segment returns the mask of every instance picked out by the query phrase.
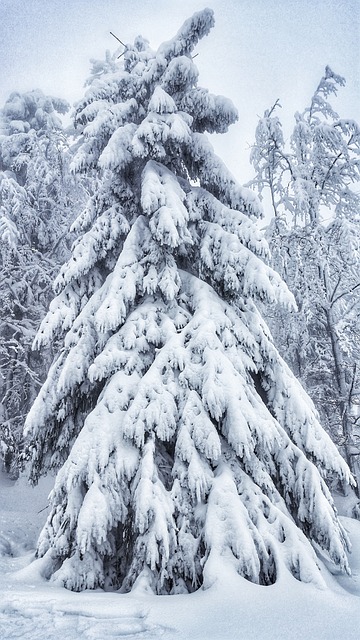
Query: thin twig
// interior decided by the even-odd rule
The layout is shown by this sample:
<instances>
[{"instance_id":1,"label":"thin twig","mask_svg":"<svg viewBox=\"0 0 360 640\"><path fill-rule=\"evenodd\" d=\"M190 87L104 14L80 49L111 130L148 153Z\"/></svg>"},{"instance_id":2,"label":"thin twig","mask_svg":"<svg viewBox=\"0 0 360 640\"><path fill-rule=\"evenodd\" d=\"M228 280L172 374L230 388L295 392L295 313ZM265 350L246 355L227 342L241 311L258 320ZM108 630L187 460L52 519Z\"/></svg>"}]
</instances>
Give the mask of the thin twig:
<instances>
[{"instance_id":1,"label":"thin twig","mask_svg":"<svg viewBox=\"0 0 360 640\"><path fill-rule=\"evenodd\" d=\"M126 46L115 34L110 31L110 33L113 37L119 41L122 46L126 47Z\"/></svg>"}]
</instances>

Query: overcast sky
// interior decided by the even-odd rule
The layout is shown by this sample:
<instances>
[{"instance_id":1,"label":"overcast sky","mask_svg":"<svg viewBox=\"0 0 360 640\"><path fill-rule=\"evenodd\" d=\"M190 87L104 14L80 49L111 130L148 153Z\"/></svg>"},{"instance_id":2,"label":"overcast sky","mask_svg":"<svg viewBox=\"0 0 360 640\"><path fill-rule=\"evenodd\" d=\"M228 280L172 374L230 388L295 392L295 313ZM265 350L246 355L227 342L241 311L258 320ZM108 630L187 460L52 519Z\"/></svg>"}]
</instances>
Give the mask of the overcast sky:
<instances>
[{"instance_id":1,"label":"overcast sky","mask_svg":"<svg viewBox=\"0 0 360 640\"><path fill-rule=\"evenodd\" d=\"M227 135L215 139L216 150L241 182L249 180L252 174L248 162L248 146L253 140L257 117L279 97L282 107L281 116L289 128L295 111L304 109L328 63L336 73L346 77L347 83L333 103L341 116L360 120L360 0L167 0L0 0L0 106L11 92L40 88L46 93L67 99L72 103L82 96L84 82L89 74L91 58L103 59L106 49L114 51L118 45L108 32L113 31L123 42L132 42L138 33L147 38L153 48L172 37L187 17L208 5L215 13L215 29L198 45L196 63L200 71L199 84L212 91L231 98L239 110L239 121Z\"/></svg>"}]
</instances>

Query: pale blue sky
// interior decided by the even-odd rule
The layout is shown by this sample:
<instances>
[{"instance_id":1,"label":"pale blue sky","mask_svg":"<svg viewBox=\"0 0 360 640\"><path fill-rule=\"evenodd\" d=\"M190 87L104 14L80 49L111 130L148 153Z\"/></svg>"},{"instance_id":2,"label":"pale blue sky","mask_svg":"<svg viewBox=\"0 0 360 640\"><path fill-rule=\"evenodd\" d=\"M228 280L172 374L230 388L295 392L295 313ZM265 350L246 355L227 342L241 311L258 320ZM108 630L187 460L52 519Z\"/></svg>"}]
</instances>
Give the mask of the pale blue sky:
<instances>
[{"instance_id":1,"label":"pale blue sky","mask_svg":"<svg viewBox=\"0 0 360 640\"><path fill-rule=\"evenodd\" d=\"M294 111L304 109L327 64L348 80L334 104L342 116L360 120L360 0L91 0L0 0L0 106L11 92L38 88L73 102L82 96L82 87L90 69L89 58L102 58L106 49L114 50L117 42L108 34L111 29L125 42L132 42L136 35L141 34L149 39L153 48L173 36L184 20L194 12L208 6L214 10L216 24L210 35L199 44L196 62L200 72L199 83L215 93L223 94L232 99L239 110L239 122L224 136L215 143L218 152L242 183L251 177L247 147L253 140L257 117L279 97L283 106L282 116L289 127Z\"/></svg>"}]
</instances>

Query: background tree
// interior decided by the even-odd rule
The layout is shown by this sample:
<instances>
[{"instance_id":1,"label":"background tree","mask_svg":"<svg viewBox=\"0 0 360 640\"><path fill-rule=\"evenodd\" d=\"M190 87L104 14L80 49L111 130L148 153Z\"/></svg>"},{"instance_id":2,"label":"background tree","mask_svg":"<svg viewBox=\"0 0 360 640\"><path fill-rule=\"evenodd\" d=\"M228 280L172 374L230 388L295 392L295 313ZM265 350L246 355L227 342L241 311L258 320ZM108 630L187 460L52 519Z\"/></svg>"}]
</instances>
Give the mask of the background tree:
<instances>
[{"instance_id":1,"label":"background tree","mask_svg":"<svg viewBox=\"0 0 360 640\"><path fill-rule=\"evenodd\" d=\"M272 583L285 566L298 580L322 582L312 542L341 570L347 570L346 537L337 517L324 477L334 473L342 483L350 482L349 469L318 422L313 406L275 348L254 301L294 303L280 277L265 263L269 248L252 220L261 213L256 195L237 184L208 142L204 132L224 132L238 116L231 102L199 87L192 53L199 40L213 27L213 13L207 9L187 20L174 39L153 52L142 37L126 47L123 63L98 75L77 107L76 122L82 130L82 142L73 163L74 170L97 171L101 178L99 188L73 226L81 234L55 282L56 295L38 333L37 344L47 344L60 334L63 343L27 419L32 480L60 466L51 496L51 510L38 543L37 555L46 557L46 573L73 590L103 586L126 590L141 578L158 593L177 593L209 586L232 571L260 584Z\"/></svg>"},{"instance_id":2,"label":"background tree","mask_svg":"<svg viewBox=\"0 0 360 640\"><path fill-rule=\"evenodd\" d=\"M295 125L288 149L285 143L281 123L276 114L278 103L260 119L256 133L256 141L251 156L256 175L253 182L261 194L268 190L274 215L268 231L274 266L283 276L296 299L299 312L293 315L279 309L269 321L282 353L315 402L323 423L336 441L343 448L350 467L360 482L358 455L360 431L357 426L359 418L359 378L358 374L359 344L360 281L359 277L360 199L354 187L360 178L360 129L354 121L340 119L328 101L330 95L336 95L338 87L344 84L344 79L336 75L327 67L307 109L301 114L295 114Z\"/></svg>"},{"instance_id":3,"label":"background tree","mask_svg":"<svg viewBox=\"0 0 360 640\"><path fill-rule=\"evenodd\" d=\"M36 355L31 352L31 345L40 321L45 314L48 305L54 274L67 255L69 213L68 208L72 188L67 167L67 143L58 114L66 113L68 106L66 102L43 95L41 91L37 90L22 94L12 93L0 113L0 287L2 303L0 317L0 452L7 468L16 471L20 444L25 417L40 387L41 366Z\"/></svg>"}]
</instances>

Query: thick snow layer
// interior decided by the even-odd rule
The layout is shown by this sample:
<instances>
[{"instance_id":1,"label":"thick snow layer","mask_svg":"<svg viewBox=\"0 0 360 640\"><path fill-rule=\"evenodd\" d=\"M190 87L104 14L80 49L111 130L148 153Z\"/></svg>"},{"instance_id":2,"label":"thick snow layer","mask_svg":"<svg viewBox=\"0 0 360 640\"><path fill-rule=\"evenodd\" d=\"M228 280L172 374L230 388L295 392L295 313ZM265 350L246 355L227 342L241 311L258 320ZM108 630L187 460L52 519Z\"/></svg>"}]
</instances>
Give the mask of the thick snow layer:
<instances>
[{"instance_id":1,"label":"thick snow layer","mask_svg":"<svg viewBox=\"0 0 360 640\"><path fill-rule=\"evenodd\" d=\"M45 640L101 640L115 638L158 640L324 640L339 638L358 640L360 634L360 522L344 517L342 521L352 540L353 550L350 560L352 577L333 577L322 568L327 587L323 589L299 582L286 573L272 587L263 587L250 583L231 572L221 582L215 582L210 589L189 595L154 596L140 579L130 594L105 593L99 590L74 593L45 580L42 574L46 571L45 559L34 561L34 547L37 535L46 515L47 495L53 483L51 478L43 480L37 488L30 488L23 477L15 483L2 474L0 478L0 639Z\"/></svg>"}]
</instances>

